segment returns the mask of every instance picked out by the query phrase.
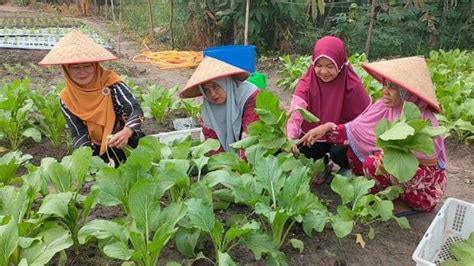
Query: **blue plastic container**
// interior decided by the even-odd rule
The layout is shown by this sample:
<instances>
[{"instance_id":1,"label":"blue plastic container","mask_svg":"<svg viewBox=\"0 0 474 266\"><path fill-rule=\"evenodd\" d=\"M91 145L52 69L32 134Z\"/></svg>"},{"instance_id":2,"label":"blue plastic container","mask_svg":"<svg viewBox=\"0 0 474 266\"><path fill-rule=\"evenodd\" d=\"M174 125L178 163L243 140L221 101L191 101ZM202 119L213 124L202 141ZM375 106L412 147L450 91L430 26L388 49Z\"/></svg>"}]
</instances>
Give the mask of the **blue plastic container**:
<instances>
[{"instance_id":1,"label":"blue plastic container","mask_svg":"<svg viewBox=\"0 0 474 266\"><path fill-rule=\"evenodd\" d=\"M228 45L224 46L217 46L205 48L203 52L204 56L212 57L220 60L253 73L255 70L255 46L251 45Z\"/></svg>"}]
</instances>

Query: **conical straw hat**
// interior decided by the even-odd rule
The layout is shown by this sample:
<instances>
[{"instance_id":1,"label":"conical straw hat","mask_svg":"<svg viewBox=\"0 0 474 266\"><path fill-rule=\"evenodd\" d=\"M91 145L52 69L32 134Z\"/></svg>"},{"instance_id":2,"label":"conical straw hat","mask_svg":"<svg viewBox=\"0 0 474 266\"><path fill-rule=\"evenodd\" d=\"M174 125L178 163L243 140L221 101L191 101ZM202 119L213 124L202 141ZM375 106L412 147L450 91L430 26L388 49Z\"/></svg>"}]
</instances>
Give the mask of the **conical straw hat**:
<instances>
[{"instance_id":1,"label":"conical straw hat","mask_svg":"<svg viewBox=\"0 0 474 266\"><path fill-rule=\"evenodd\" d=\"M74 64L109 61L117 59L117 57L96 43L86 35L78 31L72 31L64 36L46 56L41 61L38 65L57 65Z\"/></svg>"},{"instance_id":2,"label":"conical straw hat","mask_svg":"<svg viewBox=\"0 0 474 266\"><path fill-rule=\"evenodd\" d=\"M210 57L205 57L196 69L195 71L188 81L186 85L178 95L182 98L190 98L202 95L198 88L198 85L208 81L228 76L243 81L249 77L250 73L244 70L226 63L217 59Z\"/></svg>"},{"instance_id":3,"label":"conical straw hat","mask_svg":"<svg viewBox=\"0 0 474 266\"><path fill-rule=\"evenodd\" d=\"M424 59L420 57L405 57L407 58L402 58L377 62L364 64L361 65L369 74L382 83L383 78L399 86L408 90L427 103L434 108L437 112L441 112L441 109L437 100L435 92L428 67Z\"/></svg>"}]
</instances>

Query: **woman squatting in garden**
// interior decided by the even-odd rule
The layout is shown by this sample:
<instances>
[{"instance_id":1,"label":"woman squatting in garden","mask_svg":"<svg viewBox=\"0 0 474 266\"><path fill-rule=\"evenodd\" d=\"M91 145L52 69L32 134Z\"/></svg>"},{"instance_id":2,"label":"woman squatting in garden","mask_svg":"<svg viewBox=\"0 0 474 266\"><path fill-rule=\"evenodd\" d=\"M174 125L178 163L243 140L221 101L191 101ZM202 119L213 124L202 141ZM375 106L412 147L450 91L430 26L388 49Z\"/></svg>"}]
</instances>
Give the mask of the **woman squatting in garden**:
<instances>
[{"instance_id":1,"label":"woman squatting in garden","mask_svg":"<svg viewBox=\"0 0 474 266\"><path fill-rule=\"evenodd\" d=\"M319 139L323 138L332 143L350 145L347 155L352 172L356 175L363 175L376 181L376 186L373 192L380 190L392 185L399 185L403 190L401 200L409 207L417 211L429 212L433 210L444 194L446 187L446 154L443 137L438 135L434 140L434 153L429 156L419 153L415 154L419 162L419 166L415 175L410 181L400 184L395 177L386 172L383 168L383 153L376 146L375 126L380 120L385 119L392 121L400 117L401 112L404 101L413 102L420 110L422 119L429 120L434 127L440 125L433 114L441 110L436 98L428 67L423 58L415 57L409 57L361 65L367 72L383 84L383 97L367 108L364 112L351 122L337 125L331 122L327 122L309 131L302 139L304 144L310 146Z\"/></svg>"},{"instance_id":2,"label":"woman squatting in garden","mask_svg":"<svg viewBox=\"0 0 474 266\"><path fill-rule=\"evenodd\" d=\"M256 96L261 92L255 85L245 81L249 77L250 73L244 70L228 64L220 60L209 57L205 57L178 96L182 98L191 98L203 95L203 101L201 123L203 133L206 139L211 138L218 139L221 145L220 149L212 153L227 151L234 151L229 145L246 137L246 131L248 126L259 119L255 111ZM243 150L238 151L241 158L245 158L245 154Z\"/></svg>"},{"instance_id":3,"label":"woman squatting in garden","mask_svg":"<svg viewBox=\"0 0 474 266\"><path fill-rule=\"evenodd\" d=\"M143 120L143 113L141 107L119 75L113 71L103 69L98 63L117 59L114 55L100 46L87 36L77 31L73 31L67 34L43 59L39 64L54 66L61 65L64 71L65 79L65 86L59 95L61 107L72 136L74 149L83 146L88 146L92 148L95 155L100 155L104 160L117 166L126 159L123 149L128 146L135 148L138 144L138 139L145 135L141 130L141 124Z\"/></svg>"}]
</instances>

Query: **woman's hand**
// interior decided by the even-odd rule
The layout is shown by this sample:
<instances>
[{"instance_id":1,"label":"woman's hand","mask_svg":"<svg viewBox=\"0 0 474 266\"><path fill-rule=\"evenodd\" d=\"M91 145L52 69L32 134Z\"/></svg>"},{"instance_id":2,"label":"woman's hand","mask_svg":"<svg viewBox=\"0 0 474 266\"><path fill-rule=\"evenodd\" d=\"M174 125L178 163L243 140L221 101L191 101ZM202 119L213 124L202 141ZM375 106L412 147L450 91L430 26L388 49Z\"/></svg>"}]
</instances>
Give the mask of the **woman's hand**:
<instances>
[{"instance_id":1,"label":"woman's hand","mask_svg":"<svg viewBox=\"0 0 474 266\"><path fill-rule=\"evenodd\" d=\"M122 130L114 134L112 138L110 139L108 143L108 147L113 148L123 149L128 143L129 138L132 136L133 132L132 128L124 127Z\"/></svg>"},{"instance_id":2,"label":"woman's hand","mask_svg":"<svg viewBox=\"0 0 474 266\"><path fill-rule=\"evenodd\" d=\"M328 122L310 130L301 138L301 143L306 146L311 146L319 139L320 139L326 135L329 131L333 130L336 126L333 122Z\"/></svg>"},{"instance_id":3,"label":"woman's hand","mask_svg":"<svg viewBox=\"0 0 474 266\"><path fill-rule=\"evenodd\" d=\"M376 175L381 175L386 173L386 170L384 169L383 162L384 156L382 151L381 153L374 156L374 163L376 171L375 172Z\"/></svg>"}]
</instances>

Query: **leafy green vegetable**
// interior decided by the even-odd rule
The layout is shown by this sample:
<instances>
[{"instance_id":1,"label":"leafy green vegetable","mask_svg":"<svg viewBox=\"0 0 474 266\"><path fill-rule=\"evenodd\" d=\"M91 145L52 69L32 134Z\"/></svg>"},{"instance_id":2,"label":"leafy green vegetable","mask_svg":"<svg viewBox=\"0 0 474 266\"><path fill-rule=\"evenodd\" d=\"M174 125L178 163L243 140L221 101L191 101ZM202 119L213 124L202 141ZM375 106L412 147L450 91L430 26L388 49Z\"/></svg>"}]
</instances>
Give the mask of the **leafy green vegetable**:
<instances>
[{"instance_id":1,"label":"leafy green vegetable","mask_svg":"<svg viewBox=\"0 0 474 266\"><path fill-rule=\"evenodd\" d=\"M441 264L444 266L445 265L472 265L474 261L474 232L471 232L468 238L464 241L458 242L451 244L450 248L449 248L451 255L455 258L453 259L447 260Z\"/></svg>"},{"instance_id":2,"label":"leafy green vegetable","mask_svg":"<svg viewBox=\"0 0 474 266\"><path fill-rule=\"evenodd\" d=\"M418 168L419 164L414 152L419 152L430 156L434 150L433 138L444 133L446 128L440 127L434 127L430 125L428 121L422 120L420 112L416 105L405 100L400 118L392 122L385 120L380 121L377 125L375 131L377 138L377 146L383 150L384 157L383 164L385 170L396 178L399 182L403 183L407 182L413 178Z\"/></svg>"},{"instance_id":3,"label":"leafy green vegetable","mask_svg":"<svg viewBox=\"0 0 474 266\"><path fill-rule=\"evenodd\" d=\"M29 98L31 90L29 86L30 80L26 79L24 80L16 80L11 83L3 85L0 89L0 139L5 138L8 140L11 150L17 150L26 138L31 138L38 143L41 139L41 134L34 125L32 116L34 109L33 101Z\"/></svg>"}]
</instances>

